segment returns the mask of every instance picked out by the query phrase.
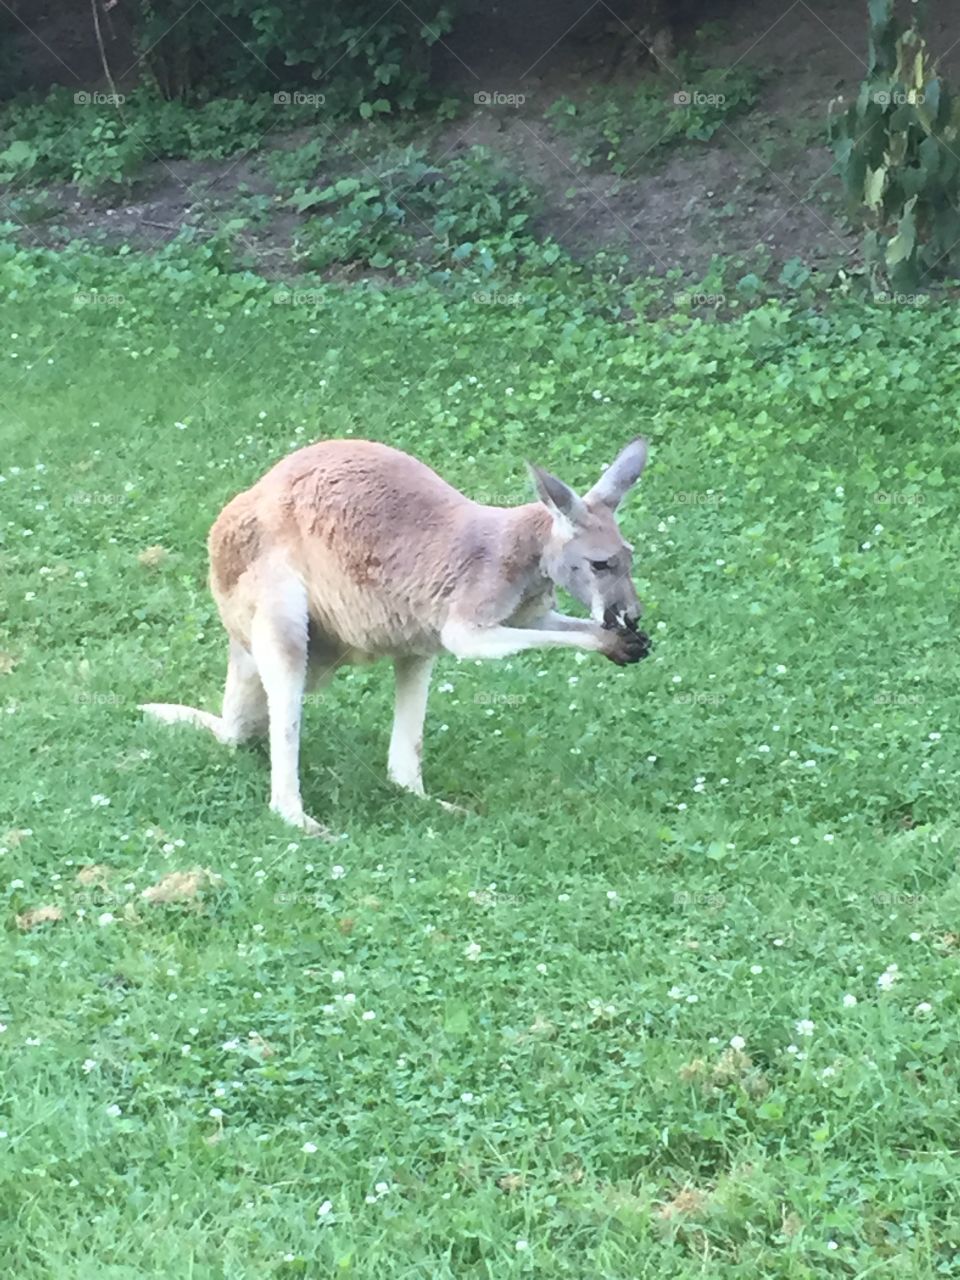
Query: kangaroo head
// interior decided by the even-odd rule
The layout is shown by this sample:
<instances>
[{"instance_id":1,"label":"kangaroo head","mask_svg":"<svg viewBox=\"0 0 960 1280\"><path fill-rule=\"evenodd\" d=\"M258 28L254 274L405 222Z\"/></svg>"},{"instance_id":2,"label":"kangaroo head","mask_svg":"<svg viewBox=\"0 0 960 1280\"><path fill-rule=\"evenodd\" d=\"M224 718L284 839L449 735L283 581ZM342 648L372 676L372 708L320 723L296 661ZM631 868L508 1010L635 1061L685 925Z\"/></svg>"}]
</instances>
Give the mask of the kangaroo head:
<instances>
[{"instance_id":1,"label":"kangaroo head","mask_svg":"<svg viewBox=\"0 0 960 1280\"><path fill-rule=\"evenodd\" d=\"M549 509L554 522L542 559L543 570L550 579L591 610L594 621L634 626L642 610L632 578L632 547L622 538L615 517L616 506L641 475L647 458L647 441L637 437L622 450L591 490L581 498L561 480L536 466L530 468L540 501Z\"/></svg>"}]
</instances>

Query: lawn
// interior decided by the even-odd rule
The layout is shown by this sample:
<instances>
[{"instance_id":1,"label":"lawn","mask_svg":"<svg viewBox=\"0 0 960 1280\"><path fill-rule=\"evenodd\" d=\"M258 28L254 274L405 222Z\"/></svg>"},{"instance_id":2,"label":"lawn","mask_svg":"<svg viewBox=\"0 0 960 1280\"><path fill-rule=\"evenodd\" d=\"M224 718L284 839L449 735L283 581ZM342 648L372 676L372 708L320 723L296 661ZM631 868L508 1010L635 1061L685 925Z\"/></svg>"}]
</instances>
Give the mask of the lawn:
<instances>
[{"instance_id":1,"label":"lawn","mask_svg":"<svg viewBox=\"0 0 960 1280\"><path fill-rule=\"evenodd\" d=\"M427 282L390 290L324 285L296 293L186 257L55 257L6 249L0 261L4 377L0 389L0 894L4 907L0 1119L0 1266L18 1280L180 1277L545 1278L927 1276L956 1274L960 1235L956 1021L960 998L956 813L958 756L956 376L960 321L955 309L836 300L814 308L770 300L721 324L672 311L615 322L581 282L537 280L483 294ZM640 431L651 438L651 465L623 513L654 653L632 669L557 651L496 663L438 663L425 735L426 788L471 810L464 818L395 791L384 780L392 685L388 667L348 670L306 708L303 787L306 809L344 835L336 845L301 839L268 814L265 749L226 750L205 734L142 722L144 700L218 706L226 648L206 586L205 533L224 502L297 444L345 434L381 439L414 452L475 498L502 503L528 501L525 457L586 488L619 445ZM194 872L178 902L143 894L173 872Z\"/></svg>"}]
</instances>

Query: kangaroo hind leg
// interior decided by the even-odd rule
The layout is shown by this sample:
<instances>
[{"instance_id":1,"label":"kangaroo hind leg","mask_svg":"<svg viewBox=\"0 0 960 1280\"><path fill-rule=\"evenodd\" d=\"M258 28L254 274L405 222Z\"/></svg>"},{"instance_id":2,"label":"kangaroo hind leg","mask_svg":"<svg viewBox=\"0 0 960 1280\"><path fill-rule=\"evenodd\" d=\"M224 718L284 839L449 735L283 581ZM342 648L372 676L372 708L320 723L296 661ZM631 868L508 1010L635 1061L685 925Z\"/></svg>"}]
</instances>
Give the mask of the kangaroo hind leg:
<instances>
[{"instance_id":1,"label":"kangaroo hind leg","mask_svg":"<svg viewBox=\"0 0 960 1280\"><path fill-rule=\"evenodd\" d=\"M231 639L222 712L220 716L181 704L142 704L141 709L150 716L168 724L185 723L209 730L224 745L236 745L264 731L267 725L267 705L265 692L251 654L236 641Z\"/></svg>"},{"instance_id":2,"label":"kangaroo hind leg","mask_svg":"<svg viewBox=\"0 0 960 1280\"><path fill-rule=\"evenodd\" d=\"M253 659L266 696L268 710L271 781L270 808L285 820L310 835L333 838L327 829L304 812L300 791L299 754L303 698L306 679L308 651L308 619L306 593L301 582L292 576L280 582L258 606L251 628L251 647Z\"/></svg>"}]
</instances>

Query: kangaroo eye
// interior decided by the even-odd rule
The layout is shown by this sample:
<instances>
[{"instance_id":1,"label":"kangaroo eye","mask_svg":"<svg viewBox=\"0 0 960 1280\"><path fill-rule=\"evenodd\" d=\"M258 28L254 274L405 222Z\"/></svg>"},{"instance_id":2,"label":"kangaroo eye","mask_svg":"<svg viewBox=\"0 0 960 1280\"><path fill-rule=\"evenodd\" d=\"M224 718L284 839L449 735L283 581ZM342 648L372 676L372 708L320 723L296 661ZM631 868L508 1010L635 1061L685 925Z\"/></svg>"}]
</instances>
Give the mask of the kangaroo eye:
<instances>
[{"instance_id":1,"label":"kangaroo eye","mask_svg":"<svg viewBox=\"0 0 960 1280\"><path fill-rule=\"evenodd\" d=\"M611 570L613 566L612 561L608 560L591 560L589 563L592 570L597 573L605 572Z\"/></svg>"}]
</instances>

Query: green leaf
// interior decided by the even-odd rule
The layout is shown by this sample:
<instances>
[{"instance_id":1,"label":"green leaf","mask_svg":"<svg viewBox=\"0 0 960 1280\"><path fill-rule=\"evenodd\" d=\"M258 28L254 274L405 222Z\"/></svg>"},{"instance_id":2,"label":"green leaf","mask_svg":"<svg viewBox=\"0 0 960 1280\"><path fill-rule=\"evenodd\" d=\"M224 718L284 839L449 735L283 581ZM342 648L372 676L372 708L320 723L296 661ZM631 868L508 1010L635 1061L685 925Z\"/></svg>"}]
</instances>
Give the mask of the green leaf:
<instances>
[{"instance_id":1,"label":"green leaf","mask_svg":"<svg viewBox=\"0 0 960 1280\"><path fill-rule=\"evenodd\" d=\"M880 205L887 174L886 166L881 166L876 169L872 169L867 166L863 194L864 201L869 208L876 209Z\"/></svg>"},{"instance_id":2,"label":"green leaf","mask_svg":"<svg viewBox=\"0 0 960 1280\"><path fill-rule=\"evenodd\" d=\"M23 170L33 167L39 154L33 146L24 140L14 140L0 155L0 162L16 170Z\"/></svg>"},{"instance_id":3,"label":"green leaf","mask_svg":"<svg viewBox=\"0 0 960 1280\"><path fill-rule=\"evenodd\" d=\"M449 1002L444 1012L443 1029L447 1034L454 1036L467 1035L471 1028L471 1020L469 1008L464 1002Z\"/></svg>"},{"instance_id":4,"label":"green leaf","mask_svg":"<svg viewBox=\"0 0 960 1280\"><path fill-rule=\"evenodd\" d=\"M885 254L885 260L888 267L892 267L906 260L913 254L916 243L916 232L913 214L913 209L916 203L917 197L913 196L905 205L897 234L893 237L887 246Z\"/></svg>"}]
</instances>

